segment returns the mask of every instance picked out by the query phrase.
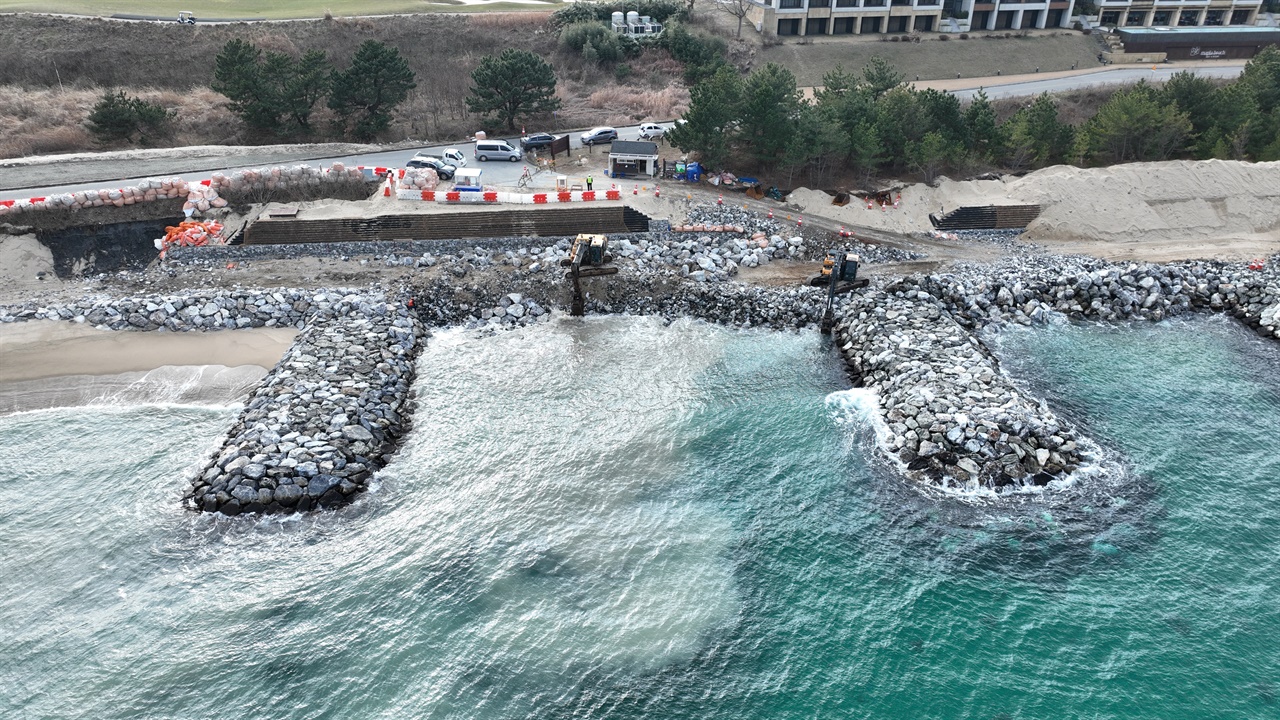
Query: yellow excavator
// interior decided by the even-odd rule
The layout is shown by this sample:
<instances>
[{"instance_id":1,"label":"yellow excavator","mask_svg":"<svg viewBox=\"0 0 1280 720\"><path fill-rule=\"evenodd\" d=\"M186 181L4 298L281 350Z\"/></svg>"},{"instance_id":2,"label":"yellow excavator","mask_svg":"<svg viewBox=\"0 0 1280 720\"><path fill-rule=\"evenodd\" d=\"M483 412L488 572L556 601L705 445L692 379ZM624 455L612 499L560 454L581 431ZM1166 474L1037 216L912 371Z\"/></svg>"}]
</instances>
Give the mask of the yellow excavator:
<instances>
[{"instance_id":1,"label":"yellow excavator","mask_svg":"<svg viewBox=\"0 0 1280 720\"><path fill-rule=\"evenodd\" d=\"M810 278L809 285L817 287L826 286L828 289L826 306L820 328L822 333L829 334L834 324L833 310L835 297L868 285L868 279L857 277L860 258L855 252L844 250L829 250L824 257L820 273Z\"/></svg>"},{"instance_id":2,"label":"yellow excavator","mask_svg":"<svg viewBox=\"0 0 1280 720\"><path fill-rule=\"evenodd\" d=\"M569 256L561 261L562 266L570 268L566 276L573 284L573 294L571 308L571 316L584 316L585 302L580 283L580 278L612 275L618 272L618 267L608 265L614 259L607 249L607 236L599 234L579 234L572 243Z\"/></svg>"}]
</instances>

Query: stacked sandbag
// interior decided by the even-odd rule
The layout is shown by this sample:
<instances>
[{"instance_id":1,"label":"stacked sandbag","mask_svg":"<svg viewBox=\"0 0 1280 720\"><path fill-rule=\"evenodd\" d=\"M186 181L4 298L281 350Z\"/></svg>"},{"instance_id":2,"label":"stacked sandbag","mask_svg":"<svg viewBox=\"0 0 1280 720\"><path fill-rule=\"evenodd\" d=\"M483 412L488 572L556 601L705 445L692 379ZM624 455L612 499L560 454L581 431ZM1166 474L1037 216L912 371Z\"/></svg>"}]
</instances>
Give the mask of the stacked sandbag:
<instances>
[{"instance_id":1,"label":"stacked sandbag","mask_svg":"<svg viewBox=\"0 0 1280 720\"><path fill-rule=\"evenodd\" d=\"M212 208L221 208L227 206L227 201L220 196L210 180L209 184L199 184L189 185L186 201L183 206L184 213L189 217L198 212L202 213L208 211Z\"/></svg>"},{"instance_id":2,"label":"stacked sandbag","mask_svg":"<svg viewBox=\"0 0 1280 720\"><path fill-rule=\"evenodd\" d=\"M217 173L212 176L210 187L216 191L237 192L296 189L319 186L324 183L337 182L363 181L363 173L357 168L347 168L341 163L334 163L329 169L303 164L287 167L256 168L235 171L229 174Z\"/></svg>"},{"instance_id":3,"label":"stacked sandbag","mask_svg":"<svg viewBox=\"0 0 1280 720\"><path fill-rule=\"evenodd\" d=\"M432 168L413 168L405 170L404 175L398 181L397 189L424 191L435 191L440 181L437 171Z\"/></svg>"},{"instance_id":4,"label":"stacked sandbag","mask_svg":"<svg viewBox=\"0 0 1280 720\"><path fill-rule=\"evenodd\" d=\"M0 217L47 210L73 210L113 206L121 207L162 199L186 198L183 208L188 217L215 208L227 207L228 201L222 197L223 192L264 191L317 187L327 183L364 183L364 173L358 168L349 168L341 163L335 163L328 169L306 165L239 170L231 173L216 173L210 180L192 184L180 177L148 178L126 187L63 193L49 197L0 202Z\"/></svg>"},{"instance_id":5,"label":"stacked sandbag","mask_svg":"<svg viewBox=\"0 0 1280 720\"><path fill-rule=\"evenodd\" d=\"M193 247L217 244L226 244L223 236L224 226L216 221L184 221L178 225L166 227L166 233L164 237L155 240L156 247L161 251L160 256L163 258L170 247Z\"/></svg>"}]
</instances>

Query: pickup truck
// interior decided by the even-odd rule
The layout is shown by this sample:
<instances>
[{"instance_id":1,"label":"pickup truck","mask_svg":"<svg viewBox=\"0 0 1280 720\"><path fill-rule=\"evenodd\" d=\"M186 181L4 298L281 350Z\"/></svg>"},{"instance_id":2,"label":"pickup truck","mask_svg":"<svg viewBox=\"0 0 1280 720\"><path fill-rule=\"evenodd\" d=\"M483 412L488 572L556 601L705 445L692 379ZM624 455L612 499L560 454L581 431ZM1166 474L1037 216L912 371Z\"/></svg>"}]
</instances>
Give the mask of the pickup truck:
<instances>
[{"instance_id":1,"label":"pickup truck","mask_svg":"<svg viewBox=\"0 0 1280 720\"><path fill-rule=\"evenodd\" d=\"M441 151L421 151L415 154L414 158L434 158L454 167L464 167L468 164L465 155L459 150L455 148L447 148Z\"/></svg>"}]
</instances>

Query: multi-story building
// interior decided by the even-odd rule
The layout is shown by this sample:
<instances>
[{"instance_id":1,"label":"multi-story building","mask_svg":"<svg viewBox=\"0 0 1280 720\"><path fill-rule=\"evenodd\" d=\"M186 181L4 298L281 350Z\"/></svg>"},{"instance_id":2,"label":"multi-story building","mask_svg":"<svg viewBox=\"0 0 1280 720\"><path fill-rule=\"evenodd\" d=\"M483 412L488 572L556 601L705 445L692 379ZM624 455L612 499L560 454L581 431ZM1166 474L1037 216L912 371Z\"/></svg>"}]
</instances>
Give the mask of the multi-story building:
<instances>
[{"instance_id":1,"label":"multi-story building","mask_svg":"<svg viewBox=\"0 0 1280 720\"><path fill-rule=\"evenodd\" d=\"M943 30L944 0L751 0L753 7L748 17L759 30L789 36L924 32ZM1037 0L1033 1L997 0L993 2L978 2L974 0L947 0L948 10L953 4L968 14L968 19L959 23L959 29L1027 29L1069 26L1074 0Z\"/></svg>"},{"instance_id":2,"label":"multi-story building","mask_svg":"<svg viewBox=\"0 0 1280 720\"><path fill-rule=\"evenodd\" d=\"M979 2L975 0L964 0L963 9L968 12L969 28L973 30L1004 30L1037 29L1069 27L1073 12L1074 0L1048 0L1020 2L1016 0L995 0L995 2Z\"/></svg>"},{"instance_id":3,"label":"multi-story building","mask_svg":"<svg viewBox=\"0 0 1280 720\"><path fill-rule=\"evenodd\" d=\"M886 33L905 33L915 30L928 32L939 29L943 10L943 0L752 0L753 8L748 17L760 31L775 33L779 36L798 36Z\"/></svg>"},{"instance_id":4,"label":"multi-story building","mask_svg":"<svg viewBox=\"0 0 1280 720\"><path fill-rule=\"evenodd\" d=\"M1263 0L1099 0L1099 24L1108 27L1147 27L1250 26L1256 25Z\"/></svg>"}]
</instances>

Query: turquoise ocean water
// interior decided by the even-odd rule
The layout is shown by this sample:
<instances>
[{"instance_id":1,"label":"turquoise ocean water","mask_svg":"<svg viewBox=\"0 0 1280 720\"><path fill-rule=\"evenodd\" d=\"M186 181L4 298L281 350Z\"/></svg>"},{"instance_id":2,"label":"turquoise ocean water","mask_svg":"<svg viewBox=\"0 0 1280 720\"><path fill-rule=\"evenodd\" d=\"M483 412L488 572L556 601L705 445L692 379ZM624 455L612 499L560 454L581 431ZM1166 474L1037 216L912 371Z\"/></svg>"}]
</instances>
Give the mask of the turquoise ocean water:
<instances>
[{"instance_id":1,"label":"turquoise ocean water","mask_svg":"<svg viewBox=\"0 0 1280 720\"><path fill-rule=\"evenodd\" d=\"M834 354L816 334L777 334L627 317L557 322L484 339L452 330L435 337L420 362L416 424L402 453L365 498L338 512L288 519L220 519L184 513L178 504L185 478L235 418L235 408L164 405L67 408L0 417L0 717L11 718L888 718L1280 718L1280 348L1220 318L1121 327L1060 325L993 336L1009 372L1100 441L1108 471L1048 500L996 505L922 499L873 453L862 395L850 391Z\"/></svg>"}]
</instances>

